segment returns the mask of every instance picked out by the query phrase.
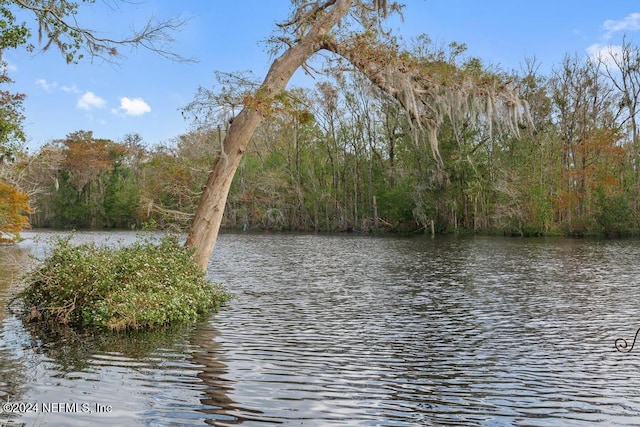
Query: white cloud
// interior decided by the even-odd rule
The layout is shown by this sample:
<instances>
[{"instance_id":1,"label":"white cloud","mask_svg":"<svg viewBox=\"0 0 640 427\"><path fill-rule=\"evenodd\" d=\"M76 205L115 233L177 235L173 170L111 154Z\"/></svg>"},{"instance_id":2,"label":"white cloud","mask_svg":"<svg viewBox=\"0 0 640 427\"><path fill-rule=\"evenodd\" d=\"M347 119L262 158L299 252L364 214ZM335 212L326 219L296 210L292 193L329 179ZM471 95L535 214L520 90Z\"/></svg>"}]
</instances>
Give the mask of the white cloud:
<instances>
[{"instance_id":1,"label":"white cloud","mask_svg":"<svg viewBox=\"0 0 640 427\"><path fill-rule=\"evenodd\" d=\"M151 107L141 98L135 98L131 99L127 97L123 97L120 101L121 102L120 109L124 110L126 115L137 116L147 113L151 111Z\"/></svg>"},{"instance_id":2,"label":"white cloud","mask_svg":"<svg viewBox=\"0 0 640 427\"><path fill-rule=\"evenodd\" d=\"M63 92L79 94L81 92L74 83L70 86L61 86L60 88Z\"/></svg>"},{"instance_id":3,"label":"white cloud","mask_svg":"<svg viewBox=\"0 0 640 427\"><path fill-rule=\"evenodd\" d=\"M96 95L92 92L88 90L77 102L77 107L81 109L88 110L95 108L101 108L105 106L106 102L105 100Z\"/></svg>"},{"instance_id":4,"label":"white cloud","mask_svg":"<svg viewBox=\"0 0 640 427\"><path fill-rule=\"evenodd\" d=\"M616 63L620 63L622 59L623 49L622 45L612 44L611 40L615 34L621 32L636 31L640 30L640 12L634 12L619 20L615 20L609 19L604 21L602 27L605 32L602 36L601 43L594 43L586 48L590 60L599 61L611 69L617 68Z\"/></svg>"},{"instance_id":5,"label":"white cloud","mask_svg":"<svg viewBox=\"0 0 640 427\"><path fill-rule=\"evenodd\" d=\"M53 82L49 83L44 79L37 79L35 82L36 85L41 87L42 88L46 91L50 91L56 88L57 86L57 82Z\"/></svg>"},{"instance_id":6,"label":"white cloud","mask_svg":"<svg viewBox=\"0 0 640 427\"><path fill-rule=\"evenodd\" d=\"M600 44L596 43L591 45L586 49L590 59L603 62L606 66L611 67L616 67L616 62L620 63L622 56L622 46L618 45L608 45Z\"/></svg>"},{"instance_id":7,"label":"white cloud","mask_svg":"<svg viewBox=\"0 0 640 427\"><path fill-rule=\"evenodd\" d=\"M620 20L606 20L603 25L603 27L606 31L604 37L607 39L611 38L614 33L622 31L633 31L640 30L640 12L635 12L628 15L624 18Z\"/></svg>"}]
</instances>

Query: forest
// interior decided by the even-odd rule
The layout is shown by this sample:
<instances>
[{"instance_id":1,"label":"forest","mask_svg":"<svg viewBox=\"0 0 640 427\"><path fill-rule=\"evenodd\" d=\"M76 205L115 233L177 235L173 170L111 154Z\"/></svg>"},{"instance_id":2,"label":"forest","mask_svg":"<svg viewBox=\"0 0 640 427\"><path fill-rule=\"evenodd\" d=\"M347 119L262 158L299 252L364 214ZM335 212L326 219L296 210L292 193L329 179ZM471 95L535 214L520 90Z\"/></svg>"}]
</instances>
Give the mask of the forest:
<instances>
[{"instance_id":1,"label":"forest","mask_svg":"<svg viewBox=\"0 0 640 427\"><path fill-rule=\"evenodd\" d=\"M482 233L515 235L626 236L640 233L640 145L638 122L640 83L640 49L629 43L605 58L568 55L547 74L541 74L535 59L525 59L521 70L508 72L464 55L466 45L455 43L439 48L423 35L404 54L437 67L442 79L451 73L466 73L478 79L508 81L523 102L520 112L525 118L515 130L493 120L485 108L476 108L471 101L444 92L438 102L452 113L442 116L435 149L427 129L418 128L398 102L340 61L330 63L315 86L291 89L284 93L252 138L233 181L222 226L227 228L304 231L431 232L432 223L436 233ZM0 230L10 233L29 226L60 229L104 228L139 229L146 226L170 230L187 230L213 164L227 161L220 147L232 120L241 107L250 103L257 84L251 75L218 73L213 88L199 88L192 102L181 112L191 126L187 133L163 142L145 141L135 134L124 135L120 141L105 140L87 129L56 137L32 154L18 145L0 155ZM470 102L468 108L455 108L459 102Z\"/></svg>"}]
</instances>

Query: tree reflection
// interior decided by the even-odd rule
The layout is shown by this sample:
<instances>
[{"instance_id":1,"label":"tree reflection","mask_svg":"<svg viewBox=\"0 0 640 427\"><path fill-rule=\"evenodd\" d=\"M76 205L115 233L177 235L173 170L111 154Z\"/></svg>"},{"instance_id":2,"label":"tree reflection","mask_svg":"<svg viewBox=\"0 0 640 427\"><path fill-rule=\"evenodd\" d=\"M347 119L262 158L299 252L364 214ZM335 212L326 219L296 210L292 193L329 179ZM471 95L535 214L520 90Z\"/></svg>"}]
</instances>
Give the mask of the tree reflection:
<instances>
[{"instance_id":1,"label":"tree reflection","mask_svg":"<svg viewBox=\"0 0 640 427\"><path fill-rule=\"evenodd\" d=\"M23 386L33 388L36 393L41 393L36 384L45 383L55 377L61 381L56 394L68 396L69 390L90 390L97 381L103 384L98 391L105 395L114 395L114 406L130 405L131 414L142 412L142 417L157 417L164 414L184 420L192 419L194 411L202 413L206 423L214 425L221 422L239 423L243 421L234 415L235 403L228 394L233 388L230 382L224 379L228 372L227 365L222 361L216 340L217 330L207 322L202 322L197 326L174 328L158 331L116 333L89 331L79 331L68 327L46 328L34 323L23 325L23 334L26 338L22 346L32 356L23 355L21 359L30 358L46 367L40 370L40 378L24 379L25 365L19 358L13 361L23 365L5 371L25 380ZM7 382L1 377L10 360L1 353L0 381ZM118 376L117 389L112 390L107 377L114 375L114 369ZM8 394L13 400L18 394L13 391ZM193 399L198 399L201 405L194 405ZM26 417L20 421L31 422ZM156 405L152 410L147 409Z\"/></svg>"},{"instance_id":2,"label":"tree reflection","mask_svg":"<svg viewBox=\"0 0 640 427\"><path fill-rule=\"evenodd\" d=\"M240 424L245 420L236 413L238 409L236 402L228 396L234 389L232 382L224 377L228 374L228 367L224 362L224 353L216 337L220 332L209 322L200 325L192 336L191 341L197 349L192 353L193 361L199 366L200 372L196 375L207 386L204 392L206 396L200 400L204 407L199 411L212 415L211 419L206 420L207 424L214 425L221 421L227 423Z\"/></svg>"},{"instance_id":3,"label":"tree reflection","mask_svg":"<svg viewBox=\"0 0 640 427\"><path fill-rule=\"evenodd\" d=\"M28 389L28 375L29 369L25 360L22 340L24 336L21 332L20 321L10 313L7 303L17 291L20 276L30 262L28 249L16 244L9 246L0 246L0 401L20 401ZM0 414L0 425L9 419L6 414Z\"/></svg>"}]
</instances>

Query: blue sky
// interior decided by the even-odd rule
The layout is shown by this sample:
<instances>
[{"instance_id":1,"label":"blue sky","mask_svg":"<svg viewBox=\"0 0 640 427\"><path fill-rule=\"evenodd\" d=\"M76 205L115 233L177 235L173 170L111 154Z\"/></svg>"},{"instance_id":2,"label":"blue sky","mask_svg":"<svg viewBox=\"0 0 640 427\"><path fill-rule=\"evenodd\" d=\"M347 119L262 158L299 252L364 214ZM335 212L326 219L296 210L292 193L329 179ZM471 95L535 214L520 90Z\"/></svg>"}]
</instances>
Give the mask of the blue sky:
<instances>
[{"instance_id":1,"label":"blue sky","mask_svg":"<svg viewBox=\"0 0 640 427\"><path fill-rule=\"evenodd\" d=\"M30 150L34 150L50 140L64 138L66 134L79 130L92 130L95 137L120 140L128 133L139 133L149 146L167 142L189 129L189 124L182 117L179 110L191 100L199 86L213 87L215 70L228 72L249 70L261 78L270 66L270 57L264 44L277 23L287 17L291 4L285 0L149 0L124 3L120 9L108 8L100 1L81 10L79 21L105 35L117 37L132 27L143 25L147 18L167 19L179 15L192 17L184 29L175 35L174 50L183 56L198 59L196 63L171 62L145 50L127 51L117 65L85 60L76 65L68 65L54 49L44 53L29 53L22 51L5 51L4 58L9 64L9 74L16 82L11 89L28 94L25 104L25 126ZM539 0L535 2L450 0L405 0L405 22L394 20L390 25L407 40L424 33L437 43L445 45L451 41L468 44L467 54L507 70L519 69L526 57L536 57L544 74L560 63L566 54L589 54L610 45L619 45L624 34L634 45L640 34L640 5L628 0ZM293 85L304 85L311 81L300 73L294 77Z\"/></svg>"}]
</instances>

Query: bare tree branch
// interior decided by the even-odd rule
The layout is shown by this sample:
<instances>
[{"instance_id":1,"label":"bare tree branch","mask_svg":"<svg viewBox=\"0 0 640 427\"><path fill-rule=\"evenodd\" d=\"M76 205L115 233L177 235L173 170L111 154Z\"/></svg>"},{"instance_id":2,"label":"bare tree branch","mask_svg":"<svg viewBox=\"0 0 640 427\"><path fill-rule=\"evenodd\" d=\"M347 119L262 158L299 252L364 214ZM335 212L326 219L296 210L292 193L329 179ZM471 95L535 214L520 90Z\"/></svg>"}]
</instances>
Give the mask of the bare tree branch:
<instances>
[{"instance_id":1,"label":"bare tree branch","mask_svg":"<svg viewBox=\"0 0 640 427\"><path fill-rule=\"evenodd\" d=\"M86 51L91 58L99 58L111 62L114 58L122 55L119 50L120 46L142 47L170 60L180 62L193 62L193 58L185 58L171 50L170 46L175 40L172 34L182 29L189 19L182 17L177 17L164 21L156 21L151 17L139 31L132 28L131 34L121 39L98 36L96 32L79 24L76 18L78 4L68 0L13 0L17 5L26 10L33 12L38 22L38 37L41 44L46 37L47 40L41 50L46 51L52 46L56 46L65 57L67 62L74 62L85 56L78 51Z\"/></svg>"}]
</instances>

